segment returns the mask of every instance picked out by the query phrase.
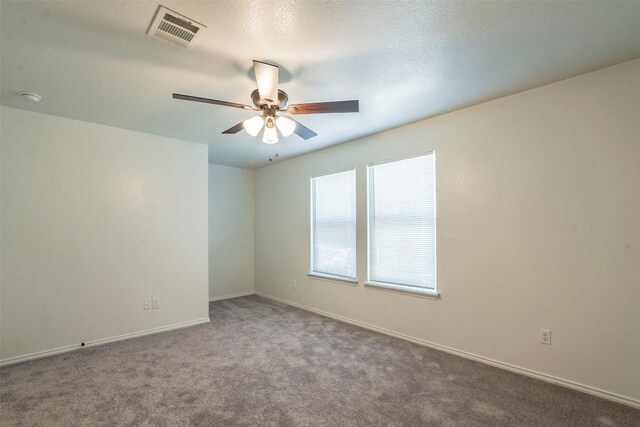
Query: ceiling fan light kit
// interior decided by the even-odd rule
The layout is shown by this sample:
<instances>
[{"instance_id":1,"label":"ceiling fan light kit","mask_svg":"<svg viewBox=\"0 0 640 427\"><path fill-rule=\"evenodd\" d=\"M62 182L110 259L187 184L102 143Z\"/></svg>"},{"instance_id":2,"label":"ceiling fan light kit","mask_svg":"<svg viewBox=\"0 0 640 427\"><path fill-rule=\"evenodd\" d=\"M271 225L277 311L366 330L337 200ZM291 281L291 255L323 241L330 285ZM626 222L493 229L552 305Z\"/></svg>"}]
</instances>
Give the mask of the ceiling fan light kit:
<instances>
[{"instance_id":1,"label":"ceiling fan light kit","mask_svg":"<svg viewBox=\"0 0 640 427\"><path fill-rule=\"evenodd\" d=\"M224 106L246 110L259 111L260 115L245 120L222 132L224 134L235 134L244 129L250 136L257 136L264 126L262 142L269 144L274 144L278 142L278 130L283 137L287 137L294 133L306 140L318 135L315 132L290 117L285 116L280 113L299 114L342 113L359 111L359 100L297 104L293 104L287 107L288 95L278 87L279 66L254 60L253 64L258 88L251 93L251 97L254 107L243 104L174 93L172 98L177 99Z\"/></svg>"},{"instance_id":2,"label":"ceiling fan light kit","mask_svg":"<svg viewBox=\"0 0 640 427\"><path fill-rule=\"evenodd\" d=\"M287 137L291 135L294 131L296 127L296 122L293 120L285 116L278 116L276 119L276 125L282 136Z\"/></svg>"},{"instance_id":3,"label":"ceiling fan light kit","mask_svg":"<svg viewBox=\"0 0 640 427\"><path fill-rule=\"evenodd\" d=\"M274 144L278 142L278 137L275 125L274 124L273 118L269 117L266 120L265 128L262 141L268 144Z\"/></svg>"},{"instance_id":4,"label":"ceiling fan light kit","mask_svg":"<svg viewBox=\"0 0 640 427\"><path fill-rule=\"evenodd\" d=\"M260 131L264 125L264 118L261 116L255 116L251 118L243 121L243 126L246 131L252 136L257 136Z\"/></svg>"}]
</instances>

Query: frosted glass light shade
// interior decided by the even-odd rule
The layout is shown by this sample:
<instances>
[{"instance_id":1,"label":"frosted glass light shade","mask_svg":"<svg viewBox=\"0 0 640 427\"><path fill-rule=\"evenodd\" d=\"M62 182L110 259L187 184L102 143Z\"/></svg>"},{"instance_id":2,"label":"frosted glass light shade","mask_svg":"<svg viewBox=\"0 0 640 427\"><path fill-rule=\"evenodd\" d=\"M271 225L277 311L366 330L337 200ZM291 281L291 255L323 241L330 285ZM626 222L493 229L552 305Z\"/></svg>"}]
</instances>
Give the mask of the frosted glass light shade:
<instances>
[{"instance_id":1,"label":"frosted glass light shade","mask_svg":"<svg viewBox=\"0 0 640 427\"><path fill-rule=\"evenodd\" d=\"M296 126L296 122L287 117L279 116L276 120L276 125L284 137L290 136L294 131Z\"/></svg>"},{"instance_id":2,"label":"frosted glass light shade","mask_svg":"<svg viewBox=\"0 0 640 427\"><path fill-rule=\"evenodd\" d=\"M264 119L260 116L255 116L251 118L243 121L243 126L246 131L252 136L257 136L260 131L264 125Z\"/></svg>"},{"instance_id":3,"label":"frosted glass light shade","mask_svg":"<svg viewBox=\"0 0 640 427\"><path fill-rule=\"evenodd\" d=\"M274 144L278 142L278 138L276 129L273 125L272 127L265 127L264 132L263 138L262 142L269 144Z\"/></svg>"}]
</instances>

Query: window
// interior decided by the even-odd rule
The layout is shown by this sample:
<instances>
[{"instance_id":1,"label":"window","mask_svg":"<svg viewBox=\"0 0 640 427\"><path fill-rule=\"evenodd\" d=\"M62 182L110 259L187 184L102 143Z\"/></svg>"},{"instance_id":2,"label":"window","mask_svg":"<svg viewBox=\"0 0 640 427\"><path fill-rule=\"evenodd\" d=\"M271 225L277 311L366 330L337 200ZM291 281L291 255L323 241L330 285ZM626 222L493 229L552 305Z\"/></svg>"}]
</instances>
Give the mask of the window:
<instances>
[{"instance_id":1,"label":"window","mask_svg":"<svg viewBox=\"0 0 640 427\"><path fill-rule=\"evenodd\" d=\"M356 225L355 170L347 171L324 176L312 177L311 184L311 274L330 276L339 279L350 281L356 281Z\"/></svg>"},{"instance_id":2,"label":"window","mask_svg":"<svg viewBox=\"0 0 640 427\"><path fill-rule=\"evenodd\" d=\"M368 253L369 285L432 295L436 294L436 221L435 198L435 153L407 159L368 166Z\"/></svg>"}]
</instances>

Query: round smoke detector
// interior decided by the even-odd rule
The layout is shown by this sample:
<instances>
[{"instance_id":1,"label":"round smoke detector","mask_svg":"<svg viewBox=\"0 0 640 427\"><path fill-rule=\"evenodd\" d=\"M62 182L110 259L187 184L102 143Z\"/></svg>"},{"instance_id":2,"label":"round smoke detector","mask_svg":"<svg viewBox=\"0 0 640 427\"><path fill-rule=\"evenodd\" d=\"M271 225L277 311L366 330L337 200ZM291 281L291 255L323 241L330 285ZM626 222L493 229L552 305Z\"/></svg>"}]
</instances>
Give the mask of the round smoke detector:
<instances>
[{"instance_id":1,"label":"round smoke detector","mask_svg":"<svg viewBox=\"0 0 640 427\"><path fill-rule=\"evenodd\" d=\"M40 102L42 99L43 98L39 95L34 93L26 92L21 92L20 94L25 100L36 103Z\"/></svg>"}]
</instances>

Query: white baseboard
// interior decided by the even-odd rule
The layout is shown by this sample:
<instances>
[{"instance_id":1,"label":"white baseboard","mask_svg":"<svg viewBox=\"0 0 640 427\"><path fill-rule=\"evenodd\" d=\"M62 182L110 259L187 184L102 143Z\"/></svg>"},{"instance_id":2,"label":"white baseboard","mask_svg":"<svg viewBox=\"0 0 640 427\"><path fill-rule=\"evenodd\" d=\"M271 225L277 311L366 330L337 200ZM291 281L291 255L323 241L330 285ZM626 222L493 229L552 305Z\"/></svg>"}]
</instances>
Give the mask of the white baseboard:
<instances>
[{"instance_id":1,"label":"white baseboard","mask_svg":"<svg viewBox=\"0 0 640 427\"><path fill-rule=\"evenodd\" d=\"M640 400L610 392L572 381L542 373L518 366L485 357L427 341L399 333L363 322L317 309L284 299L259 292L256 292L256 295L270 299L308 311L390 336L398 338L441 351L468 359L476 361L523 375L579 391L588 394L592 395L640 409Z\"/></svg>"},{"instance_id":2,"label":"white baseboard","mask_svg":"<svg viewBox=\"0 0 640 427\"><path fill-rule=\"evenodd\" d=\"M249 292L245 292L232 294L221 296L209 298L209 302L212 302L227 299L241 297L246 296L253 295L256 293L253 291L247 291Z\"/></svg>"},{"instance_id":3,"label":"white baseboard","mask_svg":"<svg viewBox=\"0 0 640 427\"><path fill-rule=\"evenodd\" d=\"M98 339L90 341L86 341L84 347L79 344L71 345L57 348L9 358L0 360L0 366L5 366L50 356L80 349L129 339L182 328L210 322L209 318L196 319L198 320L182 322L174 324L145 330L106 338Z\"/></svg>"}]
</instances>

